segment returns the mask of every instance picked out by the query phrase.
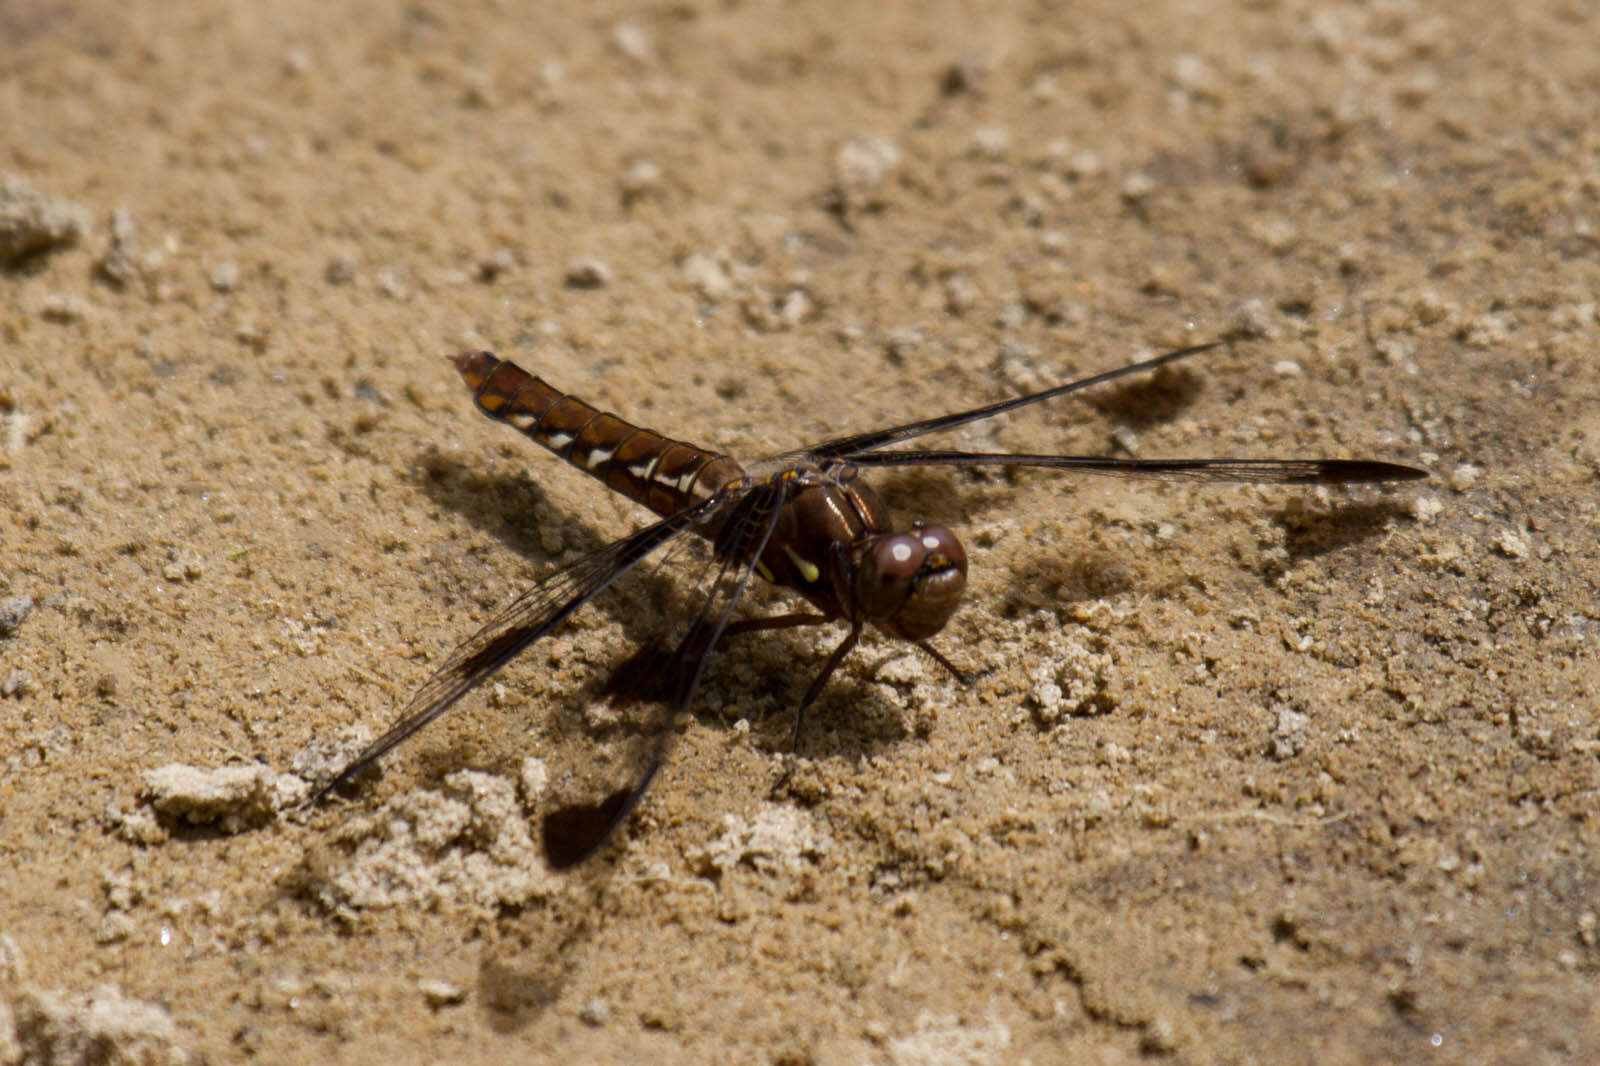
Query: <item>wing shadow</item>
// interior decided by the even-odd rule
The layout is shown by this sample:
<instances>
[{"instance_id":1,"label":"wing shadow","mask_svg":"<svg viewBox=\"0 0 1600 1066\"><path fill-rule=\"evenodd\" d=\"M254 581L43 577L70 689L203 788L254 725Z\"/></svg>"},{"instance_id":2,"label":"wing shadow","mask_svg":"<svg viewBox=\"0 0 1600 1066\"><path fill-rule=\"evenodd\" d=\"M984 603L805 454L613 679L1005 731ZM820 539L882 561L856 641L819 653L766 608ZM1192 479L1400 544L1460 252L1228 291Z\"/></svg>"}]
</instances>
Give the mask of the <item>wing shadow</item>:
<instances>
[{"instance_id":1,"label":"wing shadow","mask_svg":"<svg viewBox=\"0 0 1600 1066\"><path fill-rule=\"evenodd\" d=\"M641 506L638 520L628 529L608 535L593 524L552 504L543 488L527 478L483 473L429 448L417 463L419 487L437 507L455 512L537 567L550 565L563 556L571 559L597 550L652 520ZM598 596L594 604L622 626L630 641L640 644L652 638L648 611L624 609L627 602L612 594ZM656 605L666 605L678 591L677 585L648 562L626 580L625 585ZM522 590L517 578L506 576L502 594L491 598L495 606L503 606ZM543 545L551 532L562 542L562 556L553 556ZM611 492L597 482L593 485L596 494Z\"/></svg>"},{"instance_id":2,"label":"wing shadow","mask_svg":"<svg viewBox=\"0 0 1600 1066\"><path fill-rule=\"evenodd\" d=\"M1374 502L1336 504L1326 509L1312 509L1294 502L1269 513L1286 530L1286 549L1291 559L1297 561L1316 558L1372 538L1386 530L1393 519L1411 517L1411 508L1406 502L1398 500L1383 500Z\"/></svg>"},{"instance_id":3,"label":"wing shadow","mask_svg":"<svg viewBox=\"0 0 1600 1066\"><path fill-rule=\"evenodd\" d=\"M1090 391L1082 397L1089 407L1125 426L1139 430L1173 420L1198 399L1204 388L1204 376L1188 366L1162 366L1146 378L1131 380L1103 391Z\"/></svg>"}]
</instances>

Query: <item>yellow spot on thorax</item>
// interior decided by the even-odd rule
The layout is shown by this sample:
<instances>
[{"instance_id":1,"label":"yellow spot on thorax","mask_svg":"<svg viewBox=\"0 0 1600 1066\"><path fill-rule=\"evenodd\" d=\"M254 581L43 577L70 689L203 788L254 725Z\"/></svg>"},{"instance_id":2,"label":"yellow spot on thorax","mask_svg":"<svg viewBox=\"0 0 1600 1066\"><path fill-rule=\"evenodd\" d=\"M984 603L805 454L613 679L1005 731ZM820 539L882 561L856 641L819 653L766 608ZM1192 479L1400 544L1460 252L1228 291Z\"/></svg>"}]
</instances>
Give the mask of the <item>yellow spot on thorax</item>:
<instances>
[{"instance_id":1,"label":"yellow spot on thorax","mask_svg":"<svg viewBox=\"0 0 1600 1066\"><path fill-rule=\"evenodd\" d=\"M820 568L815 564L802 558L788 545L783 545L785 553L798 571L806 583L816 583L820 577Z\"/></svg>"}]
</instances>

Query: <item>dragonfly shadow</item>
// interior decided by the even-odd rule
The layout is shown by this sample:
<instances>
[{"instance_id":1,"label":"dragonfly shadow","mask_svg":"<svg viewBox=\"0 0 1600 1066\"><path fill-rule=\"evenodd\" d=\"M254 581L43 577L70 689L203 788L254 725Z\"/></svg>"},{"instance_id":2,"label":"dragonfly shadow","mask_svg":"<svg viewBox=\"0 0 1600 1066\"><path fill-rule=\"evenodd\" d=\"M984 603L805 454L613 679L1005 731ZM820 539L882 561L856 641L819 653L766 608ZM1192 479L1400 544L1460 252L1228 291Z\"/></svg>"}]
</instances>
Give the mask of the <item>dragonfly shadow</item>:
<instances>
[{"instance_id":1,"label":"dragonfly shadow","mask_svg":"<svg viewBox=\"0 0 1600 1066\"><path fill-rule=\"evenodd\" d=\"M795 714L807 686L826 663L826 654L809 654L798 663L792 653L793 643L766 642L749 654L753 667L781 680L779 688L771 691L771 712L757 723L756 734L761 749L776 754L797 754L814 759L841 758L853 760L886 752L916 734L907 711L886 697L877 678L887 662L907 654L923 654L869 632L830 679L815 703L804 710L796 747ZM841 624L827 629L829 645L842 639L847 631Z\"/></svg>"},{"instance_id":2,"label":"dragonfly shadow","mask_svg":"<svg viewBox=\"0 0 1600 1066\"><path fill-rule=\"evenodd\" d=\"M1380 501L1371 503L1355 503L1324 509L1313 510L1301 505L1292 504L1272 512L1272 518L1286 530L1286 549L1291 559L1297 561L1315 558L1371 538L1385 531L1393 519L1411 515L1410 507L1402 501Z\"/></svg>"},{"instance_id":3,"label":"dragonfly shadow","mask_svg":"<svg viewBox=\"0 0 1600 1066\"><path fill-rule=\"evenodd\" d=\"M429 447L416 463L418 485L437 506L454 511L520 554L536 562L549 562L550 552L543 546L553 538L562 544L562 550L593 551L608 540L586 522L550 504L545 489L527 478L483 473Z\"/></svg>"},{"instance_id":4,"label":"dragonfly shadow","mask_svg":"<svg viewBox=\"0 0 1600 1066\"><path fill-rule=\"evenodd\" d=\"M560 999L587 956L586 948L598 930L597 917L605 912L606 885L616 868L615 856L609 855L586 864L583 877L567 878L564 888L541 904L502 914L487 937L479 967L477 997L489 1027L500 1034L516 1033L539 1021Z\"/></svg>"},{"instance_id":5,"label":"dragonfly shadow","mask_svg":"<svg viewBox=\"0 0 1600 1066\"><path fill-rule=\"evenodd\" d=\"M874 486L899 519L902 526L918 521L956 526L963 525L981 499L984 487L1000 483L1006 476L1004 472L980 467L967 467L954 472L948 469L932 468L916 468L892 469L874 473ZM958 486L952 494L952 482Z\"/></svg>"},{"instance_id":6,"label":"dragonfly shadow","mask_svg":"<svg viewBox=\"0 0 1600 1066\"><path fill-rule=\"evenodd\" d=\"M1086 397L1089 407L1122 424L1138 431L1172 420L1197 400L1204 388L1204 378L1188 367L1163 366L1150 375L1148 379L1128 382L1117 387L1090 394Z\"/></svg>"},{"instance_id":7,"label":"dragonfly shadow","mask_svg":"<svg viewBox=\"0 0 1600 1066\"><path fill-rule=\"evenodd\" d=\"M1009 571L1005 596L997 606L1002 616L1015 617L1039 609L1052 610L1073 604L1109 599L1134 591L1139 587L1138 571L1124 560L1110 553L1088 549L1063 552L1047 551L1029 555L1017 566Z\"/></svg>"},{"instance_id":8,"label":"dragonfly shadow","mask_svg":"<svg viewBox=\"0 0 1600 1066\"><path fill-rule=\"evenodd\" d=\"M1138 591L1156 593L1166 581L1157 575L1158 563L1144 564L1112 553L1086 548L1068 552L1042 551L1031 554L1009 573L1005 596L997 606L1001 614L1014 617L1036 609L1052 609L1071 604L1107 599ZM1383 533L1394 519L1411 515L1409 505L1400 501L1378 501L1311 509L1302 502L1286 504L1267 515L1285 531L1285 549L1291 563L1311 559L1348 547Z\"/></svg>"},{"instance_id":9,"label":"dragonfly shadow","mask_svg":"<svg viewBox=\"0 0 1600 1066\"><path fill-rule=\"evenodd\" d=\"M589 522L550 503L547 493L536 483L522 477L484 474L430 448L419 462L421 488L437 506L454 511L522 557L539 566L556 561L546 545L559 542L561 554L574 557L596 551L614 539ZM639 645L659 636L647 622L653 613L629 607L630 597L600 595L593 605L620 624L632 644ZM647 563L617 587L656 604L665 604L679 591L674 582ZM495 598L501 607L521 589L508 578L503 595ZM640 525L649 520L641 507Z\"/></svg>"},{"instance_id":10,"label":"dragonfly shadow","mask_svg":"<svg viewBox=\"0 0 1600 1066\"><path fill-rule=\"evenodd\" d=\"M712 711L701 699L688 711L699 723L726 729L733 718L727 707L744 708L737 716L751 721L757 746L772 754L789 754L793 745L794 715L808 683L825 666L826 654L808 651L797 656L800 639L790 633L741 634L724 640L708 663L700 692L720 695L724 708ZM815 756L872 754L912 735L902 712L883 697L871 681L886 654L891 658L906 653L900 646L881 643L868 636L830 679L816 703L805 711L799 741L800 753ZM683 679L683 674L693 664L677 661L659 639L641 647L613 667L609 676L583 694L606 701L615 708L661 702ZM844 638L847 628L841 623L823 625L824 645ZM751 684L745 678L775 679Z\"/></svg>"}]
</instances>

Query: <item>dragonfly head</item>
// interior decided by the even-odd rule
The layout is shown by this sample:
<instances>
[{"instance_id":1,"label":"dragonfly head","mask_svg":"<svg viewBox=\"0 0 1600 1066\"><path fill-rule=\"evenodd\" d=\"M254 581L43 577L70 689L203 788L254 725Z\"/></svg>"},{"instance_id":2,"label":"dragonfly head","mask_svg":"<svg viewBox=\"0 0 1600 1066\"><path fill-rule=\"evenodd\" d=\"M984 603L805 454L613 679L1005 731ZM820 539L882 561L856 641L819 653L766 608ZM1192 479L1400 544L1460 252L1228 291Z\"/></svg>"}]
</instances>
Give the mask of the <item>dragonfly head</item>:
<instances>
[{"instance_id":1,"label":"dragonfly head","mask_svg":"<svg viewBox=\"0 0 1600 1066\"><path fill-rule=\"evenodd\" d=\"M906 532L883 535L867 541L856 563L853 593L860 613L889 635L908 640L922 640L940 631L955 611L964 588L967 566L964 548L953 532L943 526L915 526Z\"/></svg>"}]
</instances>

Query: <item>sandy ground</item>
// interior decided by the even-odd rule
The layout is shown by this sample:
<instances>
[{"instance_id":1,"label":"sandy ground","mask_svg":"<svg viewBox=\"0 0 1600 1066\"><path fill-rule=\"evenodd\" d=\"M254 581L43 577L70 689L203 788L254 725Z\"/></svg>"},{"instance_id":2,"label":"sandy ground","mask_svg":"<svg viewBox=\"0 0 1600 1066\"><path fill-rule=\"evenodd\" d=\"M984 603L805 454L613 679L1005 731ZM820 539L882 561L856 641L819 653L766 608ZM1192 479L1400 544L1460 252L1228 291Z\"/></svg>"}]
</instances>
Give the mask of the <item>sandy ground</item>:
<instances>
[{"instance_id":1,"label":"sandy ground","mask_svg":"<svg viewBox=\"0 0 1600 1066\"><path fill-rule=\"evenodd\" d=\"M0 167L6 174L0 308L0 1063L101 1061L1006 1063L1075 1061L1548 1063L1600 1059L1600 732L1597 727L1600 205L1600 26L1592 4L1552 2L1467 17L1408 3L920 4L125 3L0 2ZM644 423L745 456L996 398L1220 336L1232 342L1175 374L959 432L946 446L1150 455L1356 455L1426 465L1433 477L1404 487L1316 491L940 474L883 479L900 509L957 526L974 557L969 601L942 646L986 675L966 688L884 639L858 651L815 710L797 762L785 757L792 705L834 634L747 636L719 657L663 780L610 853L566 876L544 870L531 839L545 757L538 739L675 601L635 589L599 605L400 752L355 797L297 815L307 781L389 718L451 648L538 576L641 523L642 512L475 412L444 356L482 345Z\"/></svg>"}]
</instances>

